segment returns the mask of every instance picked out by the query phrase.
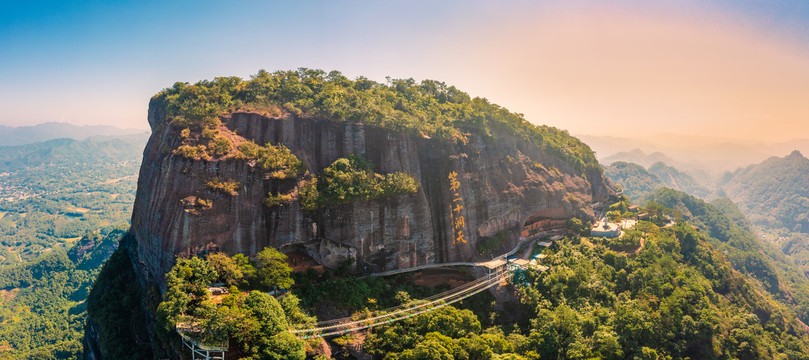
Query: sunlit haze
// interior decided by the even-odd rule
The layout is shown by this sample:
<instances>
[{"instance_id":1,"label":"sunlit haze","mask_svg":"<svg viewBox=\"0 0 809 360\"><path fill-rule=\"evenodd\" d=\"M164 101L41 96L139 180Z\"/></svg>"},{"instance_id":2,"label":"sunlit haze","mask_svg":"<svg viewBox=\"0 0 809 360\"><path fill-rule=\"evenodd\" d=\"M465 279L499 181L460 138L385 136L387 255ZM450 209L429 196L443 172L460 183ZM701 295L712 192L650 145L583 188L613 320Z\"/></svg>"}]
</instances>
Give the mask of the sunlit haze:
<instances>
[{"instance_id":1,"label":"sunlit haze","mask_svg":"<svg viewBox=\"0 0 809 360\"><path fill-rule=\"evenodd\" d=\"M341 71L349 77L364 76L383 82L387 76L437 79L526 115L532 123L554 125L575 134L638 137L660 133L687 134L764 141L780 141L809 136L809 1L754 2L616 2L566 1L559 4L523 1L379 2L301 2L290 6L267 2L140 1L116 4L68 5L58 2L4 2L0 8L0 124L16 126L55 121L146 129L146 108L151 95L177 81L193 82L218 76L248 77L259 69L282 70L304 67Z\"/></svg>"}]
</instances>

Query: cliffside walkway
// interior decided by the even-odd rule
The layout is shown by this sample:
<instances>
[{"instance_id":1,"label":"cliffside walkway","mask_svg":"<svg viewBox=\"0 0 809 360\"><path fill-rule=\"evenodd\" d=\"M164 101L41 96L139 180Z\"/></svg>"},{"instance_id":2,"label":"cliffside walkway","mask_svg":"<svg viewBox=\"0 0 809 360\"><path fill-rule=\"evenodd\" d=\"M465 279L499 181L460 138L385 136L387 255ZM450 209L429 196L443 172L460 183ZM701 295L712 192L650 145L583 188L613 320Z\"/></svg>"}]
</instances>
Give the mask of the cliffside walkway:
<instances>
[{"instance_id":1,"label":"cliffside walkway","mask_svg":"<svg viewBox=\"0 0 809 360\"><path fill-rule=\"evenodd\" d=\"M427 264L401 269L386 271L371 274L367 276L381 277L404 273L413 272L429 268L461 266L478 267L485 267L491 269L495 269L505 264L508 257L516 253L522 246L525 241L521 240L514 249L504 254L498 256L489 261L481 262L459 262L439 263Z\"/></svg>"},{"instance_id":2,"label":"cliffside walkway","mask_svg":"<svg viewBox=\"0 0 809 360\"><path fill-rule=\"evenodd\" d=\"M409 318L435 310L467 298L504 282L509 274L514 271L523 269L528 265L528 261L521 259L507 262L505 258L496 262L496 266L489 268L494 271L472 282L450 290L419 301L373 313L368 318L358 319L349 317L319 322L315 324L302 324L308 328L294 328L289 330L292 334L301 339L336 336L354 332L378 326ZM486 263L486 267L495 265L491 261ZM548 267L540 267L540 271L546 271ZM482 266L478 263L470 263L474 266ZM446 267L450 264L440 264Z\"/></svg>"},{"instance_id":3,"label":"cliffside walkway","mask_svg":"<svg viewBox=\"0 0 809 360\"><path fill-rule=\"evenodd\" d=\"M202 331L198 324L178 323L176 326L176 331L181 337L183 344L191 350L191 359L218 360L225 360L225 354L228 350L228 344L225 342L214 344L205 344L198 339L198 336Z\"/></svg>"}]
</instances>

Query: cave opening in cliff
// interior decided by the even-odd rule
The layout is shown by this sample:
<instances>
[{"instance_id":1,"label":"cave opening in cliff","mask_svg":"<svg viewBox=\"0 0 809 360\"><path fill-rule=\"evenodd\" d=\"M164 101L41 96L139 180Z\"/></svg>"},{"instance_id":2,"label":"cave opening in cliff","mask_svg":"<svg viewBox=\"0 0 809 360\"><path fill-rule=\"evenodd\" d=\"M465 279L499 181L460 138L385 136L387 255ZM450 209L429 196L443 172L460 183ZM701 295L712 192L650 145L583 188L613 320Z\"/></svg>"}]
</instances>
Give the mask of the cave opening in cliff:
<instances>
[{"instance_id":1,"label":"cave opening in cliff","mask_svg":"<svg viewBox=\"0 0 809 360\"><path fill-rule=\"evenodd\" d=\"M280 247L278 250L287 256L287 264L292 268L294 272L305 272L312 268L319 273L321 273L325 271L323 266L312 256L303 244L287 244Z\"/></svg>"}]
</instances>

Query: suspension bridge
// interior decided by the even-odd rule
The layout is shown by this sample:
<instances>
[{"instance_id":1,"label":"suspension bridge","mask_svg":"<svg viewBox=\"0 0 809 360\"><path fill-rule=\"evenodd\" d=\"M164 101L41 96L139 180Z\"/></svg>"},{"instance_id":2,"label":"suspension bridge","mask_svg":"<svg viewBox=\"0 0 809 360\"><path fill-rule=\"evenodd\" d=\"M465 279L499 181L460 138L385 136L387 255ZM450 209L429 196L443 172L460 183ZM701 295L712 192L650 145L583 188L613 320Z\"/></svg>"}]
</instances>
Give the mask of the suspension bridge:
<instances>
[{"instance_id":1,"label":"suspension bridge","mask_svg":"<svg viewBox=\"0 0 809 360\"><path fill-rule=\"evenodd\" d=\"M498 261L496 267L490 268L490 272L474 281L428 298L408 303L404 305L375 312L359 319L351 317L323 321L313 324L301 324L306 328L295 328L288 330L294 335L300 339L337 336L395 322L413 317L436 310L459 301L463 300L497 285L505 282L511 273L526 268L528 261L519 259L512 261ZM547 270L547 267L539 267L541 271Z\"/></svg>"},{"instance_id":2,"label":"suspension bridge","mask_svg":"<svg viewBox=\"0 0 809 360\"><path fill-rule=\"evenodd\" d=\"M355 332L403 320L433 311L465 299L498 285L507 282L509 275L529 267L529 262L525 259L509 259L509 257L518 251L523 245L522 240L512 251L485 262L467 262L432 264L374 274L370 276L385 276L437 267L465 266L485 268L489 270L487 274L471 282L424 299L414 301L395 307L366 314L363 318L349 317L318 322L313 324L299 324L288 330L292 334L300 339L326 338ZM224 359L224 354L227 350L227 344L202 344L191 335L199 334L201 330L187 324L178 324L177 331L182 336L183 344L191 350L192 359ZM526 258L535 243L531 243L525 253ZM534 266L540 271L546 271L549 267L541 266Z\"/></svg>"}]
</instances>

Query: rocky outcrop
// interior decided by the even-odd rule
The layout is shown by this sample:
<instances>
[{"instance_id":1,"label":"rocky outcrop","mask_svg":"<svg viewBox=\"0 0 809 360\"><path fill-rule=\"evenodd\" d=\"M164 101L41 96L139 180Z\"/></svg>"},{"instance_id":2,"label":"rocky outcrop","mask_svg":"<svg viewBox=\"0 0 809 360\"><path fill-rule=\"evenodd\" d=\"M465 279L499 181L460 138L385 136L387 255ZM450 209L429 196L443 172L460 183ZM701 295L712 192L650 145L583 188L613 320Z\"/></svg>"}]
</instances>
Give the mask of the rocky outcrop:
<instances>
[{"instance_id":1,"label":"rocky outcrop","mask_svg":"<svg viewBox=\"0 0 809 360\"><path fill-rule=\"evenodd\" d=\"M292 116L270 117L254 113L239 112L222 116L222 129L259 143L282 143L303 161L310 173L316 174L338 158L358 154L369 160L377 173L405 172L417 179L421 186L418 193L304 212L297 201L269 208L262 203L268 192L296 194L301 179L273 180L252 161L241 159L210 161L190 159L171 154L179 143L178 129L164 123L162 109L152 103L148 117L153 132L144 153L132 223L133 241L123 245L134 255L133 263L144 282L162 284L162 277L171 267L177 254L198 252L214 247L227 253L253 254L267 246L305 249L326 265L334 266L346 258L352 258L366 271L381 271L439 262L476 260L475 243L504 230L511 232L508 247L516 244L519 231L528 217L543 212L559 217L572 216L588 217L592 215L590 204L605 200L610 192L601 173L579 174L569 165L532 145L508 136L486 139L471 135L466 143L442 141L418 135L354 123ZM206 189L204 183L215 178L236 180L241 185L234 196ZM206 200L209 206L189 208L188 197ZM450 174L456 174L458 189L451 189Z\"/></svg>"}]
</instances>

